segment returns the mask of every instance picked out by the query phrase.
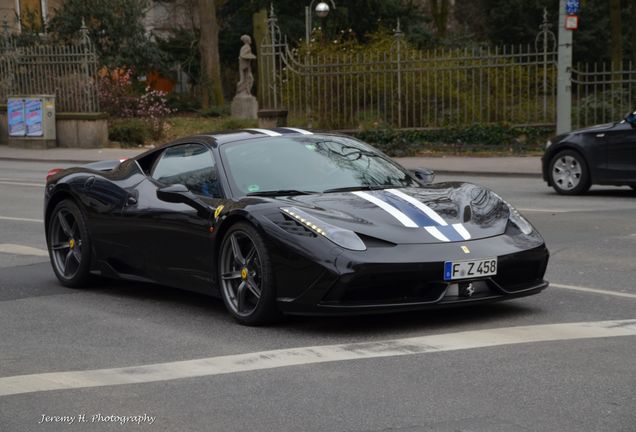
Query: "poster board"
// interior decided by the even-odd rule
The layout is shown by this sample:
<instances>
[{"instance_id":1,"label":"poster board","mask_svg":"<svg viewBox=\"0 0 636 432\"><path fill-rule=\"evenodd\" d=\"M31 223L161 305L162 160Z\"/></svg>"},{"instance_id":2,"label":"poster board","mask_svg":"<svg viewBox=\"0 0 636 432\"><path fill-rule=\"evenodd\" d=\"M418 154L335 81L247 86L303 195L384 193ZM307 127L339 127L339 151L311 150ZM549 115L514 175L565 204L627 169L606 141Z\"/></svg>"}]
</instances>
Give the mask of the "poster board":
<instances>
[{"instance_id":1,"label":"poster board","mask_svg":"<svg viewBox=\"0 0 636 432\"><path fill-rule=\"evenodd\" d=\"M25 106L24 99L20 98L9 98L7 105L8 128L9 136L14 137L22 137L26 136L26 127Z\"/></svg>"}]
</instances>

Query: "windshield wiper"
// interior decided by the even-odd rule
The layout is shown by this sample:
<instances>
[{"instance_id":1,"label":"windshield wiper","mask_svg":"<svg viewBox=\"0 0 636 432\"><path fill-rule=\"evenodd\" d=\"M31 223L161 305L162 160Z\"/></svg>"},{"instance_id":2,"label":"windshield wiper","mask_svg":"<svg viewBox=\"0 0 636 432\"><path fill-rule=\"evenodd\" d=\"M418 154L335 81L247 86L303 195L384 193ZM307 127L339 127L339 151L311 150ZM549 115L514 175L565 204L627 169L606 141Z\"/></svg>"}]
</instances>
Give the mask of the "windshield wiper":
<instances>
[{"instance_id":1,"label":"windshield wiper","mask_svg":"<svg viewBox=\"0 0 636 432\"><path fill-rule=\"evenodd\" d=\"M302 195L316 194L320 192L314 191L307 191L291 189L285 189L283 190L277 190L265 191L251 192L245 195L248 196L281 196Z\"/></svg>"},{"instance_id":2,"label":"windshield wiper","mask_svg":"<svg viewBox=\"0 0 636 432\"><path fill-rule=\"evenodd\" d=\"M357 185L359 186L354 186L335 188L325 190L321 193L345 192L351 191L366 190L380 190L390 188L395 188L401 186L391 185Z\"/></svg>"}]
</instances>

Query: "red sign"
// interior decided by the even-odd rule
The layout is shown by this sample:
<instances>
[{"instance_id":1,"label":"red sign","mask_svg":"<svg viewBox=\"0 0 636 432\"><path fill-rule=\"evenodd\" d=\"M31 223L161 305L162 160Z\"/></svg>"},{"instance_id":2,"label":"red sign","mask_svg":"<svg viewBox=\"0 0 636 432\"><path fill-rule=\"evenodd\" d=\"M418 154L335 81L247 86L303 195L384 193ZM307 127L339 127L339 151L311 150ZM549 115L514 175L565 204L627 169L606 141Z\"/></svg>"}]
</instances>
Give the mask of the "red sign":
<instances>
[{"instance_id":1,"label":"red sign","mask_svg":"<svg viewBox=\"0 0 636 432\"><path fill-rule=\"evenodd\" d=\"M577 30L578 28L579 20L577 15L567 15L565 18L565 29L568 30Z\"/></svg>"}]
</instances>

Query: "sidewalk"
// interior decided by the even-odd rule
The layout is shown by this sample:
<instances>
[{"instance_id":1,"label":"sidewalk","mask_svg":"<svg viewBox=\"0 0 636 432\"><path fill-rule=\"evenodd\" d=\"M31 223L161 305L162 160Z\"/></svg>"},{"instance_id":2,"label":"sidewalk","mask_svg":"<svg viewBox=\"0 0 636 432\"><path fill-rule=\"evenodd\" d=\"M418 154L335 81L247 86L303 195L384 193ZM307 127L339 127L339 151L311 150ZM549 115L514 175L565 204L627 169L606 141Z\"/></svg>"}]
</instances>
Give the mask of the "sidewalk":
<instances>
[{"instance_id":1,"label":"sidewalk","mask_svg":"<svg viewBox=\"0 0 636 432\"><path fill-rule=\"evenodd\" d=\"M541 162L539 157L449 157L417 157L395 158L400 164L409 169L418 168L429 168L440 174L490 175L501 176L537 177L541 175ZM95 161L128 158L133 157L148 149L114 149L110 148L98 149L75 149L59 148L44 150L20 149L0 145L0 160L8 160L55 163L86 163Z\"/></svg>"}]
</instances>

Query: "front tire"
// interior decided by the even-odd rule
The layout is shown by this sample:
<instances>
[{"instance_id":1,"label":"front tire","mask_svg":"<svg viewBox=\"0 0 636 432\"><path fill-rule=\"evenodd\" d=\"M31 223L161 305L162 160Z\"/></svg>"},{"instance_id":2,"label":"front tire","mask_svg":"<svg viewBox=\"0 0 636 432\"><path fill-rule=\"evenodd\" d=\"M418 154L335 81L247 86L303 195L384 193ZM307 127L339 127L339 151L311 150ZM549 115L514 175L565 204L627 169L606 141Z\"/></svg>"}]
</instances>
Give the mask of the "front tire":
<instances>
[{"instance_id":1,"label":"front tire","mask_svg":"<svg viewBox=\"0 0 636 432\"><path fill-rule=\"evenodd\" d=\"M64 200L57 204L50 216L48 226L47 244L50 259L55 275L64 286L75 288L85 286L90 278L91 254L91 242L84 216L80 208L72 200Z\"/></svg>"},{"instance_id":2,"label":"front tire","mask_svg":"<svg viewBox=\"0 0 636 432\"><path fill-rule=\"evenodd\" d=\"M266 324L276 321L281 315L276 304L276 295L271 260L266 246L262 237L251 224L239 222L229 228L224 237L220 249L218 269L218 280L222 298L227 309L234 318L241 324L254 326Z\"/></svg>"},{"instance_id":3,"label":"front tire","mask_svg":"<svg viewBox=\"0 0 636 432\"><path fill-rule=\"evenodd\" d=\"M586 162L580 153L572 150L564 150L555 155L551 160L549 172L551 184L557 193L564 195L578 195L586 192L590 187L590 177Z\"/></svg>"}]
</instances>

